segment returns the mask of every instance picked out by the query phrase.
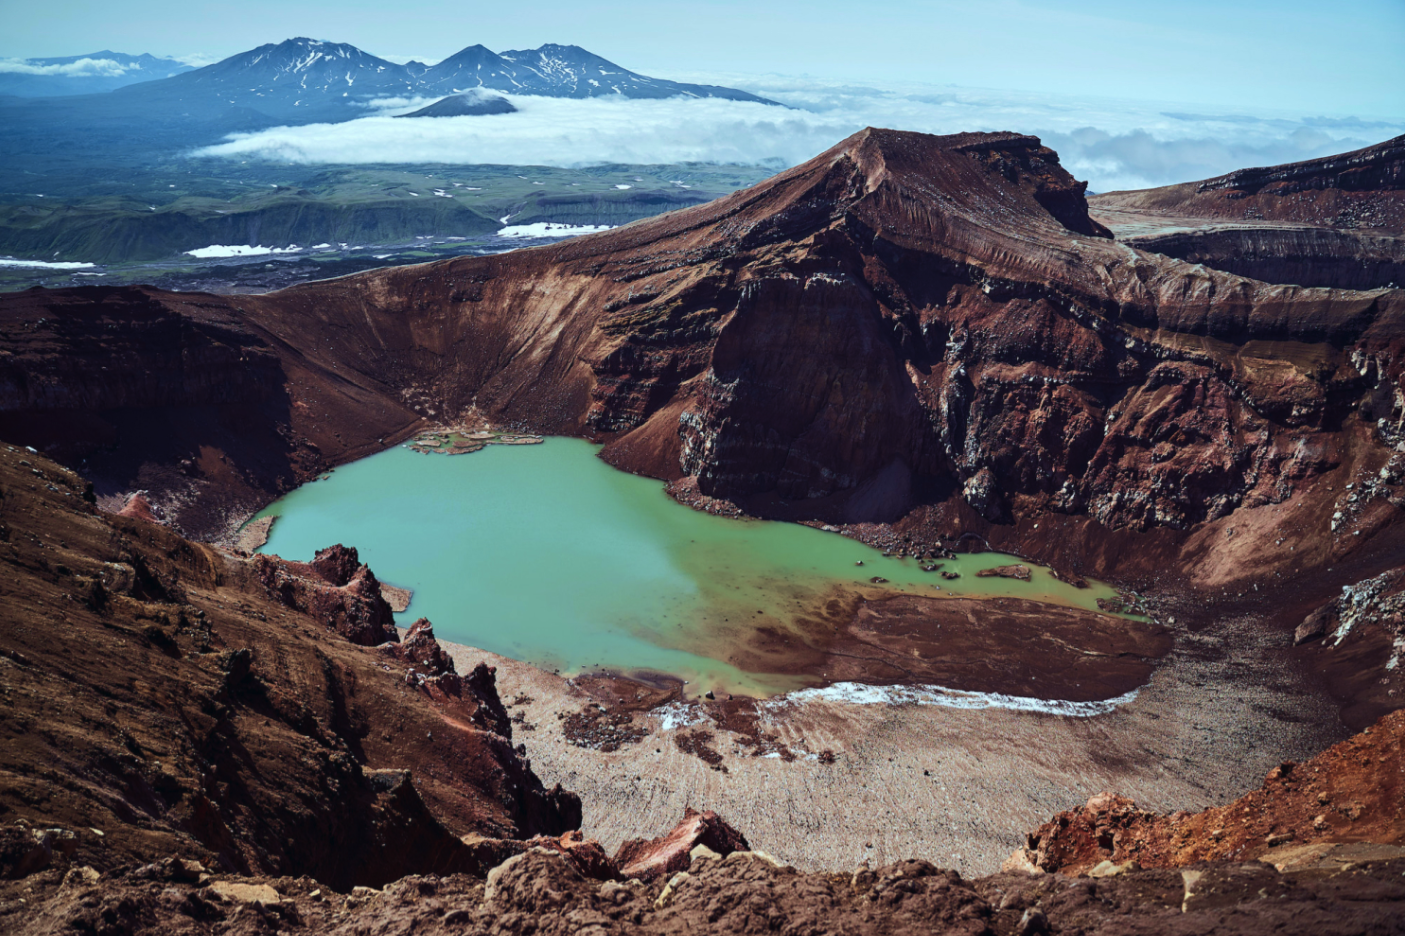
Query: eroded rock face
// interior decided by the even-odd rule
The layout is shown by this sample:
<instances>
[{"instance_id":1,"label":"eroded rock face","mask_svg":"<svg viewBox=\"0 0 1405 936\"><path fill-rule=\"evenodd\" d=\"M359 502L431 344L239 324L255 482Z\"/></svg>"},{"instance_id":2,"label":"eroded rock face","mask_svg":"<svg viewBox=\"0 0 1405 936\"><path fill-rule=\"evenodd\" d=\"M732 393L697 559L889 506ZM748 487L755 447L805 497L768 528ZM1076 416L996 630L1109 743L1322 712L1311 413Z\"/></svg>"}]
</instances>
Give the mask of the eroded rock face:
<instances>
[{"instance_id":1,"label":"eroded rock face","mask_svg":"<svg viewBox=\"0 0 1405 936\"><path fill-rule=\"evenodd\" d=\"M580 826L580 802L558 787L548 791L498 727L501 704L491 674L463 681L456 692L434 691L414 677L443 653L423 627L403 660L359 647L328 626L328 601L348 620L375 580L350 550L330 550L296 571L190 542L167 526L101 512L89 502L84 479L40 456L0 443L0 559L5 585L5 626L0 629L0 677L7 693L0 720L8 742L0 748L0 876L63 875L85 866L99 873L174 856L217 871L250 875L310 875L332 888L381 885L410 873L485 872L484 859L460 838L467 835L523 840ZM265 585L270 570L292 578L303 606Z\"/></svg>"},{"instance_id":2,"label":"eroded rock face","mask_svg":"<svg viewBox=\"0 0 1405 936\"><path fill-rule=\"evenodd\" d=\"M353 643L367 647L399 640L394 624L393 613L381 593L380 583L368 566L360 562L356 549L337 545L318 551L312 563L291 562L275 556L257 554L253 558L259 578L271 596L287 607L312 616Z\"/></svg>"},{"instance_id":3,"label":"eroded rock face","mask_svg":"<svg viewBox=\"0 0 1405 936\"><path fill-rule=\"evenodd\" d=\"M1115 933L1133 936L1190 936L1218 931L1247 935L1298 932L1335 936L1396 932L1405 897L1399 880L1405 861L1376 861L1344 869L1280 874L1271 866L1254 862L1211 865L1192 871L1147 870L1096 880L1059 875L1002 874L970 882L923 861L906 861L849 875L803 874L746 852L700 863L696 870L648 885L596 880L581 874L563 855L538 847L502 863L483 883L468 877L412 876L377 890L332 895L309 879L195 880L177 863L157 863L93 881L76 875L61 889L47 889L21 909L15 900L0 906L0 922L23 920L32 932L262 933L276 927L324 933L509 934L735 934L769 932L829 934L950 934L1022 936L1050 933Z\"/></svg>"},{"instance_id":4,"label":"eroded rock face","mask_svg":"<svg viewBox=\"0 0 1405 936\"><path fill-rule=\"evenodd\" d=\"M1085 806L1061 813L1030 834L1026 847L1013 854L1005 868L1083 874L1106 861L1114 865L1131 861L1144 868L1177 868L1207 861L1259 859L1270 863L1291 847L1363 841L1405 846L1405 709L1387 716L1366 731L1338 744L1304 764L1285 763L1270 772L1261 788L1230 804L1194 814L1180 812L1165 817L1139 808L1129 799L1106 792L1092 797Z\"/></svg>"},{"instance_id":5,"label":"eroded rock face","mask_svg":"<svg viewBox=\"0 0 1405 936\"><path fill-rule=\"evenodd\" d=\"M1306 227L1276 228L1266 224L1250 226L1207 226L1186 231L1127 238L1126 242L1139 248L1267 282L1362 290L1405 286L1405 238Z\"/></svg>"},{"instance_id":6,"label":"eroded rock face","mask_svg":"<svg viewBox=\"0 0 1405 936\"><path fill-rule=\"evenodd\" d=\"M635 839L623 843L613 859L624 877L651 880L667 877L691 867L693 850L702 845L716 855L725 857L735 852L749 851L750 847L744 836L725 822L717 813L712 811L700 812L688 808L682 822L666 836L650 841Z\"/></svg>"},{"instance_id":7,"label":"eroded rock face","mask_svg":"<svg viewBox=\"0 0 1405 936\"><path fill-rule=\"evenodd\" d=\"M1151 209L1182 216L1296 222L1326 227L1405 234L1405 135L1357 151L1279 166L1238 170L1217 178L1141 191L1111 193L1093 197L1094 205Z\"/></svg>"},{"instance_id":8,"label":"eroded rock face","mask_svg":"<svg viewBox=\"0 0 1405 936\"><path fill-rule=\"evenodd\" d=\"M1281 166L1239 170L1217 178L1147 190L1107 193L1090 199L1093 214L1131 246L1267 282L1363 290L1405 286L1405 136L1353 152Z\"/></svg>"},{"instance_id":9,"label":"eroded rock face","mask_svg":"<svg viewBox=\"0 0 1405 936\"><path fill-rule=\"evenodd\" d=\"M386 435L383 421L349 422L348 407L450 420L470 408L492 419L606 440L604 456L619 467L673 480L686 476L698 491L768 515L844 521L894 521L920 504L962 504L986 525L1051 514L1092 519L1109 529L1186 530L1246 507L1282 503L1334 469L1366 420L1398 423L1404 292L1362 293L1268 285L1118 245L1090 218L1082 187L1035 138L1008 134L925 135L868 129L805 164L724 199L601 234L539 249L378 271L262 296L207 300L220 314L237 301L240 326L279 360L289 403L285 435L338 445L339 459ZM51 307L58 322L90 294L71 291L5 299L15 335ZM28 329L11 369L32 374L43 367ZM165 315L196 316L186 300L150 294ZM88 392L83 373L57 378L74 400ZM1334 171L1338 182L1360 168L1349 159ZM60 346L64 337L47 321L38 330Z\"/></svg>"},{"instance_id":10,"label":"eroded rock face","mask_svg":"<svg viewBox=\"0 0 1405 936\"><path fill-rule=\"evenodd\" d=\"M211 540L277 494L312 478L331 464L372 451L380 437L398 438L412 431L420 417L377 383L339 384L331 374L304 366L249 323L239 301L198 294L171 294L143 287L95 287L65 294L38 289L5 296L0 313L0 438L35 446L67 464L81 465L103 498L140 490L159 515L184 533Z\"/></svg>"}]
</instances>

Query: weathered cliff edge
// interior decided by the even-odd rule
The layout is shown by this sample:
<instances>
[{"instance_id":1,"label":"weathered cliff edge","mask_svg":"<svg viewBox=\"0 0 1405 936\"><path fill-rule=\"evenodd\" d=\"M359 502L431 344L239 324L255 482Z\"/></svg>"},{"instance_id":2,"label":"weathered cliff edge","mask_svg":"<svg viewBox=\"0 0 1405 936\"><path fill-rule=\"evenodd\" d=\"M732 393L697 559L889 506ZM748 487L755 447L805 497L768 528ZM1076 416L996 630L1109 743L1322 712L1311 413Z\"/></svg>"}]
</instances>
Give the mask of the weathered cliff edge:
<instances>
[{"instance_id":1,"label":"weathered cliff edge","mask_svg":"<svg viewBox=\"0 0 1405 936\"><path fill-rule=\"evenodd\" d=\"M1216 178L1144 190L1109 192L1091 198L1096 208L1113 207L1144 209L1179 217L1219 218L1229 221L1257 220L1306 224L1330 228L1399 235L1405 234L1405 135L1344 154L1271 167L1241 169Z\"/></svg>"},{"instance_id":2,"label":"weathered cliff edge","mask_svg":"<svg viewBox=\"0 0 1405 936\"><path fill-rule=\"evenodd\" d=\"M1262 860L1281 868L1310 866L1370 854L1370 850L1343 847L1368 843L1397 847L1376 850L1379 855L1405 857L1405 805L1405 711L1397 711L1303 764L1285 763L1271 770L1262 787L1229 804L1196 813L1182 812L1164 816L1142 810L1126 798L1105 793L1091 799L1085 806L1059 814L1028 836L1028 843L1005 863L1006 870L1058 871L1081 875L1107 862L1115 865L1133 862L1144 868L1176 868L1208 861Z\"/></svg>"},{"instance_id":3,"label":"weathered cliff edge","mask_svg":"<svg viewBox=\"0 0 1405 936\"><path fill-rule=\"evenodd\" d=\"M1213 179L1146 190L1104 193L1090 199L1090 212L1131 246L1269 282L1360 289L1405 285L1405 137L1400 137L1345 154L1274 167L1239 170Z\"/></svg>"},{"instance_id":4,"label":"weathered cliff edge","mask_svg":"<svg viewBox=\"0 0 1405 936\"><path fill-rule=\"evenodd\" d=\"M307 564L233 554L185 539L157 522L99 512L83 478L36 454L0 444L0 586L7 614L0 649L0 931L20 933L599 933L800 931L818 933L1251 933L1280 931L1285 924L1322 934L1396 933L1405 903L1401 842L1401 714L1307 764L1275 770L1264 790L1225 810L1225 825L1253 806L1236 841L1290 829L1294 844L1317 844L1280 872L1245 855L1173 869L1204 855L1182 848L1157 871L1105 866L1092 877L1013 871L969 881L918 859L841 874L800 873L755 850L714 813L692 814L660 840L627 842L613 859L579 833L579 802L560 789L545 791L511 738L511 725L486 665L460 677L423 621L401 640L366 646L387 618L371 573L350 550L332 547ZM1079 842L1148 860L1156 853L1122 829L1210 828L1212 816L1159 819L1104 797L1090 819L1040 829L1037 841ZM1304 827L1296 817L1320 790L1331 817ZM1045 850L1037 863L1074 871L1073 846Z\"/></svg>"}]
</instances>

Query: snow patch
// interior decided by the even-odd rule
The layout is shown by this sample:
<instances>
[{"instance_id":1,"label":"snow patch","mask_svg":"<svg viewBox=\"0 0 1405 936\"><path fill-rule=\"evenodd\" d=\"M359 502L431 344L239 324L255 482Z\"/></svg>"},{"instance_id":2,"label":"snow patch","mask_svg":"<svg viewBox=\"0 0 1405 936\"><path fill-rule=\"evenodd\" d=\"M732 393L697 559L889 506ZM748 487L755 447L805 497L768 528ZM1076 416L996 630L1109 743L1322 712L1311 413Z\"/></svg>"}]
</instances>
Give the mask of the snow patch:
<instances>
[{"instance_id":1,"label":"snow patch","mask_svg":"<svg viewBox=\"0 0 1405 936\"><path fill-rule=\"evenodd\" d=\"M668 731L701 723L708 720L700 705L678 702L673 702L655 712L660 721L660 731Z\"/></svg>"},{"instance_id":2,"label":"snow patch","mask_svg":"<svg viewBox=\"0 0 1405 936\"><path fill-rule=\"evenodd\" d=\"M186 255L202 259L244 256L255 256L298 252L301 248L294 245L284 248L273 248L260 246L240 245L212 245L207 247L186 251Z\"/></svg>"},{"instance_id":3,"label":"snow patch","mask_svg":"<svg viewBox=\"0 0 1405 936\"><path fill-rule=\"evenodd\" d=\"M872 686L841 681L828 687L795 691L765 702L759 703L759 707L775 708L794 703L819 702L838 702L861 705L890 705L911 704L975 710L1000 708L1017 711L1036 712L1074 717L1089 717L1105 714L1136 699L1139 689L1108 700L1080 702L958 690L936 685L898 686Z\"/></svg>"},{"instance_id":4,"label":"snow patch","mask_svg":"<svg viewBox=\"0 0 1405 936\"><path fill-rule=\"evenodd\" d=\"M22 260L7 258L0 258L0 266L7 267L64 270L84 269L93 268L96 264L83 262L53 262Z\"/></svg>"},{"instance_id":5,"label":"snow patch","mask_svg":"<svg viewBox=\"0 0 1405 936\"><path fill-rule=\"evenodd\" d=\"M587 225L577 226L547 222L537 222L537 223L504 227L497 232L498 236L512 238L571 237L611 230L611 225L593 226Z\"/></svg>"}]
</instances>

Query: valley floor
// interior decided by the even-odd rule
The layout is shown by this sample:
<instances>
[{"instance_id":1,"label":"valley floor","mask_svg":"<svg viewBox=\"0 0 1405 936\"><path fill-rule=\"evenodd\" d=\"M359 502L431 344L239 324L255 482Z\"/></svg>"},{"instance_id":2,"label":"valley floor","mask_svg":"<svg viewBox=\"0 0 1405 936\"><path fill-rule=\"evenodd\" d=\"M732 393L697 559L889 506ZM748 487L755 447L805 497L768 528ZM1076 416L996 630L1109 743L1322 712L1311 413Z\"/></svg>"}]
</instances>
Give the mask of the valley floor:
<instances>
[{"instance_id":1,"label":"valley floor","mask_svg":"<svg viewBox=\"0 0 1405 936\"><path fill-rule=\"evenodd\" d=\"M633 717L648 733L610 753L570 744L568 717L597 703L613 710L624 697L607 698L602 680L571 680L480 650L444 642L462 672L484 659L498 668L498 685L514 719L514 742L524 743L534 769L548 785L558 782L581 795L585 827L611 851L627 838L657 834L687 808L716 810L745 831L753 845L803 870L848 872L866 859L876 865L916 856L970 875L992 874L1038 823L1105 790L1118 792L1155 811L1197 810L1241 796L1282 761L1307 759L1346 734L1328 702L1306 689L1289 667L1282 641L1253 619L1222 620L1199 633L1178 632L1176 647L1136 698L1112 713L1084 719L1001 709L971 710L916 705L877 705L816 701L762 707L762 733L780 742L761 746L772 755L753 756L755 732L723 732L713 718L737 724L736 705L710 704L708 709L674 703ZM675 739L697 740L699 730L714 734L708 745L720 755L725 772L680 749ZM782 748L798 756L789 761L777 755Z\"/></svg>"}]
</instances>

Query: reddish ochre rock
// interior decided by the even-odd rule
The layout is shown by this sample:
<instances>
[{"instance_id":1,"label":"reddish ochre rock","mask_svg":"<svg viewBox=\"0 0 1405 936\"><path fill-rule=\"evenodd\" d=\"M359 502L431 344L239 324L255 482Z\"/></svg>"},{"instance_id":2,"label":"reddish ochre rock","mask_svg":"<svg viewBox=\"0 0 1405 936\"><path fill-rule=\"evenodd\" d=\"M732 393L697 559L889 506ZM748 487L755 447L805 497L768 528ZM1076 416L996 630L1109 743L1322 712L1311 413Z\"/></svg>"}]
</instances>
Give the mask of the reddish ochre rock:
<instances>
[{"instance_id":1,"label":"reddish ochre rock","mask_svg":"<svg viewBox=\"0 0 1405 936\"><path fill-rule=\"evenodd\" d=\"M1405 135L1375 145L1343 154L1272 167L1236 170L1221 177L1145 190L1107 193L1091 198L1094 209L1131 208L1161 212L1169 216L1298 223L1342 229L1405 235Z\"/></svg>"},{"instance_id":2,"label":"reddish ochre rock","mask_svg":"<svg viewBox=\"0 0 1405 936\"><path fill-rule=\"evenodd\" d=\"M1129 799L1106 792L1092 797L1085 806L1059 814L1029 835L1027 847L1015 853L1005 867L1079 874L1103 862L1135 861L1143 868L1170 868L1223 859L1271 861L1288 846L1364 842L1405 846L1405 709L1383 717L1375 725L1302 764L1286 763L1270 771L1262 787L1229 804L1193 814L1184 812L1163 816L1140 809Z\"/></svg>"},{"instance_id":3,"label":"reddish ochre rock","mask_svg":"<svg viewBox=\"0 0 1405 936\"><path fill-rule=\"evenodd\" d=\"M1012 871L970 881L918 859L840 874L777 867L713 813L693 813L661 840L629 842L615 861L578 832L581 802L558 788L548 791L494 725L502 707L490 667L476 666L456 696L429 690L431 679L449 676L429 627L418 626L403 644L364 649L268 593L255 560L189 541L166 526L100 512L84 497L85 480L47 459L0 445L0 522L9 537L0 558L8 625L0 629L0 675L7 698L0 714L0 932L262 933L274 926L310 932L521 933L568 936L588 926L617 934L802 932L819 934L1100 932L1154 936L1224 931L1335 936L1391 931L1405 914L1404 861L1382 841L1400 841L1402 712L1306 764L1275 771L1259 794L1180 823L1194 830L1245 826L1230 845L1300 833L1296 820L1316 810L1352 860L1283 875L1259 861L1213 860L1182 872L1151 867L1092 880ZM1107 797L1067 824L1068 847L1044 854L1085 862L1096 856L1071 839L1112 833L1113 855L1152 864L1166 822ZM335 554L299 573L332 588L361 574L352 556ZM729 858L689 861L699 843ZM1270 861L1294 844L1261 845ZM1205 856L1183 848L1176 862ZM621 869L640 879L612 881Z\"/></svg>"},{"instance_id":4,"label":"reddish ochre rock","mask_svg":"<svg viewBox=\"0 0 1405 936\"><path fill-rule=\"evenodd\" d=\"M357 551L339 544L318 552L311 563L290 562L275 556L256 554L253 558L260 580L272 596L288 607L311 615L352 642L366 647L399 640L391 609L381 594L379 582L368 566L359 562Z\"/></svg>"},{"instance_id":5,"label":"reddish ochre rock","mask_svg":"<svg viewBox=\"0 0 1405 936\"><path fill-rule=\"evenodd\" d=\"M561 853L583 876L596 880L617 880L621 877L617 864L595 839L585 840L579 830L573 830L556 837L537 836L525 844L529 847L538 847Z\"/></svg>"},{"instance_id":6,"label":"reddish ochre rock","mask_svg":"<svg viewBox=\"0 0 1405 936\"><path fill-rule=\"evenodd\" d=\"M33 438L124 478L145 464L115 424L109 440L92 423L137 410L178 449L190 433L176 407L218 404L241 414L243 433L211 436L172 466L168 483L204 492L182 503L176 521L193 532L221 533L224 508L402 438L425 420L452 420L472 408L487 419L607 441L603 457L621 468L694 484L697 491L767 515L836 521L893 521L934 500L947 504L950 531L1043 516L1085 518L1107 529L1188 531L1245 507L1282 503L1346 461L1384 459L1404 412L1393 393L1405 361L1404 292L1360 293L1261 283L1118 245L1088 214L1083 187L1036 138L1005 133L938 136L868 129L804 164L728 198L536 250L379 270L259 296L201 297L142 289L37 290L0 298L0 340L9 398L0 412L0 437ZM138 354L143 374L92 376L137 334L162 337ZM1091 557L1089 571L1139 560L1138 549Z\"/></svg>"},{"instance_id":7,"label":"reddish ochre rock","mask_svg":"<svg viewBox=\"0 0 1405 936\"><path fill-rule=\"evenodd\" d=\"M145 489L177 531L215 540L280 493L332 466L385 448L426 425L470 418L598 440L609 464L670 481L673 495L716 512L822 522L883 546L992 548L1082 575L1189 595L1177 617L1251 613L1286 632L1344 587L1405 565L1405 382L1405 290L1311 288L1252 280L1115 242L1090 215L1081 184L1037 138L1007 133L934 136L868 128L805 163L723 199L546 247L378 270L261 295L211 296L134 287L33 290L0 296L0 436L88 466L103 490ZM1364 627L1335 649L1304 643L1298 653L1341 703L1345 723L1360 728L1399 704L1403 669L1385 670L1392 642L1381 628ZM1234 185L1298 186L1304 196L1396 197L1395 140L1379 151L1237 176ZM386 621L332 608L362 640L380 642Z\"/></svg>"},{"instance_id":8,"label":"reddish ochre rock","mask_svg":"<svg viewBox=\"0 0 1405 936\"><path fill-rule=\"evenodd\" d=\"M735 851L746 851L751 848L743 835L735 830L713 811L699 812L688 808L682 822L666 835L653 840L633 839L622 844L613 859L623 877L653 880L689 868L691 861L690 854L698 845L705 845L718 855L725 856Z\"/></svg>"},{"instance_id":9,"label":"reddish ochre rock","mask_svg":"<svg viewBox=\"0 0 1405 936\"><path fill-rule=\"evenodd\" d=\"M142 491L131 494L122 508L117 515L155 523L162 522L153 510L152 506Z\"/></svg>"},{"instance_id":10,"label":"reddish ochre rock","mask_svg":"<svg viewBox=\"0 0 1405 936\"><path fill-rule=\"evenodd\" d=\"M246 558L188 540L167 526L98 511L85 497L86 480L46 458L0 445L0 525L10 540L0 556L6 622L0 629L0 676L8 696L0 712L7 742L0 746L0 878L39 865L137 867L176 856L234 875L311 875L328 887L379 886L412 873L485 873L495 855L466 846L463 836L521 840L580 827L580 800L559 788L547 789L497 726L502 706L488 668L454 693L436 697L412 676L420 666L358 646L329 626L328 613L350 619L372 579L350 550L332 550L294 569L271 557ZM413 647L430 660L435 654L423 629ZM290 591L268 588L270 574Z\"/></svg>"}]
</instances>

